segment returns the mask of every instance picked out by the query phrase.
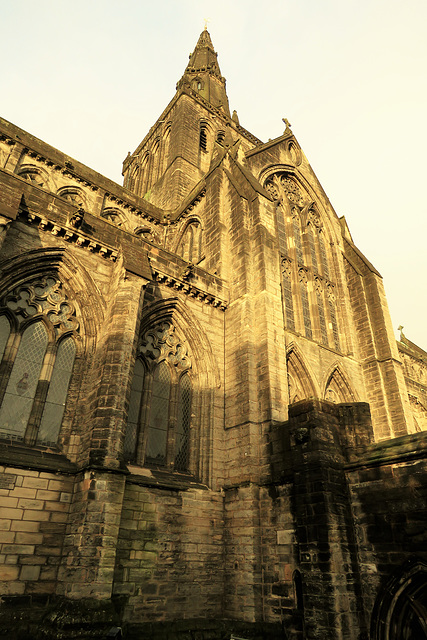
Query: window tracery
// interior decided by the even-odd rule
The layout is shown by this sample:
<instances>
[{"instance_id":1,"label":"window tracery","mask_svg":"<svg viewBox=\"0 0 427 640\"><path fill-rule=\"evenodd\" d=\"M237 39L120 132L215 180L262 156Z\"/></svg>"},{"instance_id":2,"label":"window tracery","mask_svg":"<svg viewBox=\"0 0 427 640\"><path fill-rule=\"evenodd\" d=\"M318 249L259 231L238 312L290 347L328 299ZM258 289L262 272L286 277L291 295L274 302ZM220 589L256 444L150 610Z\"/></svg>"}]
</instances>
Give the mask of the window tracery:
<instances>
[{"instance_id":1,"label":"window tracery","mask_svg":"<svg viewBox=\"0 0 427 640\"><path fill-rule=\"evenodd\" d=\"M335 403L354 402L355 398L354 394L346 378L338 366L333 369L333 370L329 377L326 385L324 397L329 401Z\"/></svg>"},{"instance_id":2,"label":"window tracery","mask_svg":"<svg viewBox=\"0 0 427 640\"><path fill-rule=\"evenodd\" d=\"M287 355L287 363L289 394L289 402L293 403L307 398L316 397L316 394L314 385L310 375L305 365L303 357L297 352L296 348L291 348Z\"/></svg>"},{"instance_id":3,"label":"window tracery","mask_svg":"<svg viewBox=\"0 0 427 640\"><path fill-rule=\"evenodd\" d=\"M124 444L124 454L126 459L140 464L144 463L167 468L176 471L189 471L189 464L192 387L190 375L191 361L186 344L178 338L175 328L171 321L163 321L145 331L139 344L130 397L127 429Z\"/></svg>"},{"instance_id":4,"label":"window tracery","mask_svg":"<svg viewBox=\"0 0 427 640\"><path fill-rule=\"evenodd\" d=\"M112 207L110 207L105 209L101 214L101 218L102 218L115 225L119 227L123 225L123 215L120 210Z\"/></svg>"},{"instance_id":5,"label":"window tracery","mask_svg":"<svg viewBox=\"0 0 427 640\"><path fill-rule=\"evenodd\" d=\"M26 282L16 287L4 297L4 304L9 309L21 320L40 314L45 314L54 327L57 334L63 333L65 331L75 331L79 329L79 324L75 316L75 307L67 298L63 290L61 281L57 279L53 274L30 282Z\"/></svg>"},{"instance_id":6,"label":"window tracery","mask_svg":"<svg viewBox=\"0 0 427 640\"><path fill-rule=\"evenodd\" d=\"M85 199L79 189L71 187L66 187L58 190L58 195L80 209L85 209L86 207Z\"/></svg>"},{"instance_id":7,"label":"window tracery","mask_svg":"<svg viewBox=\"0 0 427 640\"><path fill-rule=\"evenodd\" d=\"M33 444L55 445L58 438L76 354L75 338L80 330L74 306L65 293L61 282L54 273L18 284L2 297L0 311L0 372L2 376L0 383L0 436Z\"/></svg>"},{"instance_id":8,"label":"window tracery","mask_svg":"<svg viewBox=\"0 0 427 640\"><path fill-rule=\"evenodd\" d=\"M46 186L46 181L44 177L40 171L36 167L32 168L28 167L18 172L19 177L24 179L34 186L42 188Z\"/></svg>"},{"instance_id":9,"label":"window tracery","mask_svg":"<svg viewBox=\"0 0 427 640\"><path fill-rule=\"evenodd\" d=\"M330 281L331 275L327 254L325 229L316 203L310 200L307 194L294 177L282 170L269 176L264 184L276 203L276 225L278 241L282 262L282 288L285 311L286 326L290 329L299 331L307 337L325 345L340 350L340 345L334 284ZM287 260L287 268L283 270L284 260Z\"/></svg>"}]
</instances>

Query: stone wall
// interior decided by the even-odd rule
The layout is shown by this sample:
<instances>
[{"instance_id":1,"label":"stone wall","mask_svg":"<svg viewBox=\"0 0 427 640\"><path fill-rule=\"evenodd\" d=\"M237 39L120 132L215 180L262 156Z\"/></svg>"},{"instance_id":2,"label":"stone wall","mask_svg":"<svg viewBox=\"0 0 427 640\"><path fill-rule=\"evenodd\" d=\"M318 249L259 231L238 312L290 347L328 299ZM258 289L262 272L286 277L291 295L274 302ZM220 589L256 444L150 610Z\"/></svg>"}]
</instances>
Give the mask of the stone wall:
<instances>
[{"instance_id":1,"label":"stone wall","mask_svg":"<svg viewBox=\"0 0 427 640\"><path fill-rule=\"evenodd\" d=\"M3 596L16 595L52 594L56 592L57 577L73 491L73 478L64 474L1 466L0 471L0 499L1 509L0 532L0 591Z\"/></svg>"},{"instance_id":2,"label":"stone wall","mask_svg":"<svg viewBox=\"0 0 427 640\"><path fill-rule=\"evenodd\" d=\"M206 487L181 489L165 486L160 488L139 484L136 476L127 482L123 504L117 547L113 594L127 596L123 621L130 624L198 618L216 618L221 616L223 593L223 496L219 493L209 491Z\"/></svg>"},{"instance_id":3,"label":"stone wall","mask_svg":"<svg viewBox=\"0 0 427 640\"><path fill-rule=\"evenodd\" d=\"M408 560L427 560L427 494L426 483L427 479L426 442L422 434L413 434L379 445L372 445L358 464L348 470L347 474L351 495L351 501L354 518L355 535L357 539L364 610L372 613L376 599L385 595L387 585L392 577L398 574Z\"/></svg>"}]
</instances>

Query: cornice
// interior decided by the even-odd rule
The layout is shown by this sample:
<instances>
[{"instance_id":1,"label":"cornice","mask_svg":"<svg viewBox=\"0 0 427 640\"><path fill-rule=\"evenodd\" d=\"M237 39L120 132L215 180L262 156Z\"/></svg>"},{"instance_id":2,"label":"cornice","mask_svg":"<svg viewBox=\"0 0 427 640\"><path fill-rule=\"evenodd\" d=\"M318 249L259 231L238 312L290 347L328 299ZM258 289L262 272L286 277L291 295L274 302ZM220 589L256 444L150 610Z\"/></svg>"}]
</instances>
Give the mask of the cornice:
<instances>
[{"instance_id":1,"label":"cornice","mask_svg":"<svg viewBox=\"0 0 427 640\"><path fill-rule=\"evenodd\" d=\"M54 236L65 239L69 243L88 250L93 253L99 254L103 258L116 262L118 255L118 250L111 246L94 240L86 234L70 226L66 226L49 220L40 214L36 214L28 212L21 211L18 216L18 220L23 216L29 224L36 225L43 231L49 232Z\"/></svg>"},{"instance_id":2,"label":"cornice","mask_svg":"<svg viewBox=\"0 0 427 640\"><path fill-rule=\"evenodd\" d=\"M213 294L207 292L184 280L161 271L152 265L153 276L153 280L159 283L181 292L193 298L225 311L229 304L224 300Z\"/></svg>"}]
</instances>

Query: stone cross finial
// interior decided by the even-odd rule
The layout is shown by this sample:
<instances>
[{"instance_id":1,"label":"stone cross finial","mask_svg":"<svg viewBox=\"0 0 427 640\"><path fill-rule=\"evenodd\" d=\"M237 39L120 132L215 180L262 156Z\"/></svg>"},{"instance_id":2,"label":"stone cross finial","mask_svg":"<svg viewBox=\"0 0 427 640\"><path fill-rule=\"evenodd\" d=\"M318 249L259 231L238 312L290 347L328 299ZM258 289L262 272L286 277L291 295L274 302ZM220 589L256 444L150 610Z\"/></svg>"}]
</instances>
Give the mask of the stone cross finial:
<instances>
[{"instance_id":1,"label":"stone cross finial","mask_svg":"<svg viewBox=\"0 0 427 640\"><path fill-rule=\"evenodd\" d=\"M286 130L290 129L291 127L291 125L287 118L282 118L282 120L286 126Z\"/></svg>"},{"instance_id":2,"label":"stone cross finial","mask_svg":"<svg viewBox=\"0 0 427 640\"><path fill-rule=\"evenodd\" d=\"M207 25L210 21L210 19L208 18L204 18L204 31L207 31Z\"/></svg>"}]
</instances>

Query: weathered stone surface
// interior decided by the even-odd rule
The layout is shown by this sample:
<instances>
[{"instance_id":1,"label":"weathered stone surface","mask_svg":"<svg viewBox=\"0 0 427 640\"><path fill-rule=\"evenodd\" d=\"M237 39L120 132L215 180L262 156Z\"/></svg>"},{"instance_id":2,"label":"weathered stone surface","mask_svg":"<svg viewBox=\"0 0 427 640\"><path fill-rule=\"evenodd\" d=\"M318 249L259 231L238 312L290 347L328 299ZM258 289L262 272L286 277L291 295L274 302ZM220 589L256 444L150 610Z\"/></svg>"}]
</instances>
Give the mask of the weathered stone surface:
<instances>
[{"instance_id":1,"label":"weathered stone surface","mask_svg":"<svg viewBox=\"0 0 427 640\"><path fill-rule=\"evenodd\" d=\"M0 633L11 638L104 638L111 627L121 625L125 637L165 640L294 639L363 640L371 628L374 640L385 640L387 624L400 637L416 637L427 605L426 498L427 354L403 336L395 342L380 274L353 244L345 219L338 218L286 121L285 134L264 144L230 116L225 86L209 34L204 30L177 87L178 92L123 167L123 188L5 120L0 120L0 589Z\"/></svg>"}]
</instances>

